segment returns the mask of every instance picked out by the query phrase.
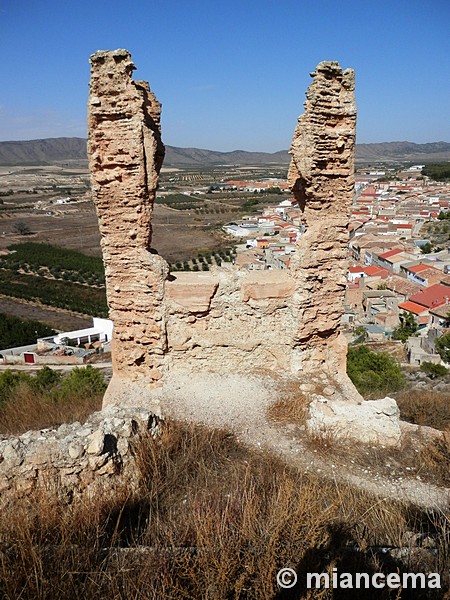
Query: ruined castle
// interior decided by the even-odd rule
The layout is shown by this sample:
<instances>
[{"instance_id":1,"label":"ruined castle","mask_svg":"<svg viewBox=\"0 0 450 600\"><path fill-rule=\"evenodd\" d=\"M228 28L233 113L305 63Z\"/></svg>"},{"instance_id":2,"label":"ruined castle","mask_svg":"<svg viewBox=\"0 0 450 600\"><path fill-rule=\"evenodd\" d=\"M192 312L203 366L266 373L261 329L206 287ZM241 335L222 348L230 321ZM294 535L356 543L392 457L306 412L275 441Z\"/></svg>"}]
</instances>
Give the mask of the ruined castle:
<instances>
[{"instance_id":1,"label":"ruined castle","mask_svg":"<svg viewBox=\"0 0 450 600\"><path fill-rule=\"evenodd\" d=\"M128 50L100 51L91 56L88 148L93 195L100 226L110 316L114 323L113 348L113 376L104 399L104 410L91 416L84 425L76 423L0 441L0 500L5 503L32 496L37 487L53 480L55 489L71 498L83 494L98 495L125 483L133 488L137 473L133 449L144 435L159 433L159 417L167 414L168 405L182 398L188 406L193 394L206 411L213 397L238 405L244 393L258 403L260 390L269 390L273 402L287 380L310 397L309 431L325 430L361 441L397 445L400 439L399 410L393 399L364 402L346 375L346 344L338 329L344 300L347 265L347 225L353 197L356 114L353 70L342 71L337 62L321 62L313 73L303 115L299 118L290 150L292 157L288 178L303 215L305 227L288 270L247 272L230 265L205 273L185 272L170 273L168 263L151 247L153 205L164 154L160 126L161 106L146 82L132 80L134 67Z\"/></svg>"},{"instance_id":2,"label":"ruined castle","mask_svg":"<svg viewBox=\"0 0 450 600\"><path fill-rule=\"evenodd\" d=\"M312 76L313 81L308 90L304 113L299 119L292 141L289 180L302 211L306 231L299 241L289 270L248 272L230 266L206 273L182 272L170 274L168 265L151 246L151 218L159 174L164 154L160 128L160 105L147 83L131 78L134 67L128 50L118 50L111 52L98 52L91 57L88 149L92 182L92 192L99 220L106 274L107 297L114 326L113 378L104 403L132 403L162 397L166 380L188 372L194 377L213 373L226 377L228 373L255 374L260 378L289 377L302 381L316 373L326 374L332 387L349 400L360 398L345 375L346 345L338 332L343 307L347 266L347 228L354 187L354 153L356 126L353 70L342 71L337 62L321 62Z\"/></svg>"}]
</instances>

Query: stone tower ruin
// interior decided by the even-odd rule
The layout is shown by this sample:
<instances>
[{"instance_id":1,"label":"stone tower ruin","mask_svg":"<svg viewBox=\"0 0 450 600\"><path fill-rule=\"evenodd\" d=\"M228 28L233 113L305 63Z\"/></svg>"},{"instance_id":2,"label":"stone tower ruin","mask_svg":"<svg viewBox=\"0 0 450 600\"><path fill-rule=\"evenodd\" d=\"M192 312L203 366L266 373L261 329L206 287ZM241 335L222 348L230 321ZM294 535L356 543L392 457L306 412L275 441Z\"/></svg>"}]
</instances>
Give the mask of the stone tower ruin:
<instances>
[{"instance_id":1,"label":"stone tower ruin","mask_svg":"<svg viewBox=\"0 0 450 600\"><path fill-rule=\"evenodd\" d=\"M210 374L224 381L230 373L269 382L285 379L298 381L300 386L320 375L330 384L334 396L358 401L359 396L345 374L346 346L339 333L339 324L343 309L347 263L347 227L353 195L354 152L356 124L353 70L342 71L337 62L321 62L312 75L313 81L307 93L305 112L299 119L290 151L292 156L288 177L303 214L306 230L299 242L289 270L243 271L231 265L205 273L181 272L170 274L168 264L151 248L151 220L158 177L164 154L160 130L160 105L146 83L132 81L133 66L128 50L99 51L91 57L88 149L92 182L92 192L100 224L110 316L114 323L113 358L113 377L105 398L105 404L164 402L164 389L178 377L205 378Z\"/></svg>"}]
</instances>

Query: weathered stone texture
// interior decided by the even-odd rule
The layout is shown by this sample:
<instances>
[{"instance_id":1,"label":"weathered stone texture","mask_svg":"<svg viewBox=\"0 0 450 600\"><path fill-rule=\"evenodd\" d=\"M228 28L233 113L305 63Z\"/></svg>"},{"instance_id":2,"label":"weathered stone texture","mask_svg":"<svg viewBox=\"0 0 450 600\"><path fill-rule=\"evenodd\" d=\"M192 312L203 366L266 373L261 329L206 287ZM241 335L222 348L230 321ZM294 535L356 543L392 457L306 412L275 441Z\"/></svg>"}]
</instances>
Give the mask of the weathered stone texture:
<instances>
[{"instance_id":1,"label":"weathered stone texture","mask_svg":"<svg viewBox=\"0 0 450 600\"><path fill-rule=\"evenodd\" d=\"M400 412L394 399L387 397L381 400L367 401L356 404L339 401L332 401L320 396L311 403L309 409L309 417L307 421L307 430L314 435L329 435L365 443L380 444L387 446L397 446L401 443Z\"/></svg>"},{"instance_id":2,"label":"weathered stone texture","mask_svg":"<svg viewBox=\"0 0 450 600\"><path fill-rule=\"evenodd\" d=\"M258 372L260 376L292 374L295 368L292 359L293 332L296 325L296 317L291 307L294 288L292 279L287 271L264 271L256 273L239 271L231 267L214 270L208 274L198 273L175 273L172 281L166 283L166 316L168 347L167 362L169 377L179 372L209 371L224 374L230 373L249 374Z\"/></svg>"},{"instance_id":3,"label":"weathered stone texture","mask_svg":"<svg viewBox=\"0 0 450 600\"><path fill-rule=\"evenodd\" d=\"M89 152L94 198L99 216L111 317L114 322L113 376L104 403L147 403L164 396L164 385L178 375L212 372L224 376L232 373L277 379L284 376L308 383L320 375L344 397L361 399L345 374L346 345L338 335L338 327L343 308L348 236L346 230L353 193L353 161L356 115L353 72L341 70L337 63L320 63L308 92L304 115L300 117L291 148L292 158L289 177L303 213L307 229L300 241L289 270L248 272L231 265L205 273L174 273L169 276L166 262L150 251L152 207L163 153L159 127L160 106L146 84L134 82L130 77L134 67L128 51L100 52L91 57L92 70L89 106Z\"/></svg>"},{"instance_id":4,"label":"weathered stone texture","mask_svg":"<svg viewBox=\"0 0 450 600\"><path fill-rule=\"evenodd\" d=\"M159 418L147 410L112 407L92 414L84 424L77 423L61 425L58 429L48 429L37 431L30 431L16 438L10 437L0 440L0 507L21 497L30 497L41 488L52 490L63 499L99 496L110 493L124 486L129 487L130 493L137 487L139 475L134 451L141 442L143 436L149 433L154 436L159 432Z\"/></svg>"},{"instance_id":5,"label":"weathered stone texture","mask_svg":"<svg viewBox=\"0 0 450 600\"><path fill-rule=\"evenodd\" d=\"M320 359L320 350L329 350L331 341L337 337L343 308L347 268L348 236L347 229L354 192L354 151L356 132L356 108L354 96L354 72L349 69L343 72L337 62L321 62L312 75L313 81L306 94L305 111L299 118L290 150L292 156L288 178L303 214L306 231L301 237L291 264L292 274L296 280L295 304L298 309L298 325L296 335L296 344L299 348L316 349L309 358L318 357L318 364L312 366L313 370L319 367L325 356ZM346 353L345 345L341 345L344 357L337 355L335 368L326 358L331 371L337 372Z\"/></svg>"},{"instance_id":6,"label":"weathered stone texture","mask_svg":"<svg viewBox=\"0 0 450 600\"><path fill-rule=\"evenodd\" d=\"M88 111L88 148L93 198L98 214L106 276L107 297L110 309L110 318L114 321L113 362L114 376L130 379L144 378L150 386L160 378L167 344L162 306L164 294L164 282L168 273L168 265L162 258L151 252L151 219L158 178L164 155L160 132L160 105L146 82L135 82L132 78L134 66L127 50L99 51L91 56L91 75Z\"/></svg>"}]
</instances>

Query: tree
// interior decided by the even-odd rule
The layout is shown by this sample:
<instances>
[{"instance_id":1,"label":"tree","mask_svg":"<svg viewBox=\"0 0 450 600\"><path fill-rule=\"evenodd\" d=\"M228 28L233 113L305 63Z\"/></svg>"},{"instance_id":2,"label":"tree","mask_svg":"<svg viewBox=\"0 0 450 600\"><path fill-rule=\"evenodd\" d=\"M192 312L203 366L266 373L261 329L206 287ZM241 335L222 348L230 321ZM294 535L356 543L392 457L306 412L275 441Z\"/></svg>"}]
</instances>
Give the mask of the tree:
<instances>
[{"instance_id":1,"label":"tree","mask_svg":"<svg viewBox=\"0 0 450 600\"><path fill-rule=\"evenodd\" d=\"M382 393L387 393L400 390L404 385L404 378L399 365L392 356L386 353L378 353L370 351L365 345L354 347L350 346L348 351L347 364L347 372L350 378L358 390L361 394Z\"/></svg>"},{"instance_id":2,"label":"tree","mask_svg":"<svg viewBox=\"0 0 450 600\"><path fill-rule=\"evenodd\" d=\"M421 253L423 254L427 254L431 253L432 249L432 246L430 242L427 242L421 246L420 247Z\"/></svg>"},{"instance_id":3,"label":"tree","mask_svg":"<svg viewBox=\"0 0 450 600\"><path fill-rule=\"evenodd\" d=\"M368 333L366 329L362 326L357 326L354 330L353 332L354 336L354 343L357 344L362 343L367 340L368 334Z\"/></svg>"},{"instance_id":4,"label":"tree","mask_svg":"<svg viewBox=\"0 0 450 600\"><path fill-rule=\"evenodd\" d=\"M413 314L408 312L403 311L400 317L400 326L393 331L392 336L393 340L399 340L406 344L407 339L415 334L418 328L417 323Z\"/></svg>"},{"instance_id":5,"label":"tree","mask_svg":"<svg viewBox=\"0 0 450 600\"><path fill-rule=\"evenodd\" d=\"M27 235L31 234L31 230L27 224L22 221L16 222L13 228L15 232L21 235Z\"/></svg>"},{"instance_id":6,"label":"tree","mask_svg":"<svg viewBox=\"0 0 450 600\"><path fill-rule=\"evenodd\" d=\"M0 313L0 350L17 346L23 346L36 343L37 338L55 335L55 331L47 324L32 320L23 320L19 318Z\"/></svg>"},{"instance_id":7,"label":"tree","mask_svg":"<svg viewBox=\"0 0 450 600\"><path fill-rule=\"evenodd\" d=\"M439 337L435 341L435 347L442 360L446 363L450 363L450 332Z\"/></svg>"}]
</instances>

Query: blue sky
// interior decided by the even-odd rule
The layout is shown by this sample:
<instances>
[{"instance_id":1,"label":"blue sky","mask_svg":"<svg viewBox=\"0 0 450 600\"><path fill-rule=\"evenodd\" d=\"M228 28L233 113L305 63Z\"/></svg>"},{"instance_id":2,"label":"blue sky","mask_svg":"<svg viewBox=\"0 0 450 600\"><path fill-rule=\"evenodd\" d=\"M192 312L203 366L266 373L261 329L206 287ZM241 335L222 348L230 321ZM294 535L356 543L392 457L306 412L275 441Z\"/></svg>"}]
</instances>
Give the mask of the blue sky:
<instances>
[{"instance_id":1,"label":"blue sky","mask_svg":"<svg viewBox=\"0 0 450 600\"><path fill-rule=\"evenodd\" d=\"M230 0L219 2L212 0L90 0L0 0L0 49L1 53L0 140L11 140L86 135L86 109L89 75L89 55L100 49L128 48L137 67L134 78L147 80L163 106L163 140L170 145L230 151L234 149L276 151L289 146L298 115L303 111L304 94L311 80L309 74L321 60L338 60L343 68L355 68L358 112L358 143L407 140L415 142L450 141L450 2L446 0Z\"/></svg>"}]
</instances>

